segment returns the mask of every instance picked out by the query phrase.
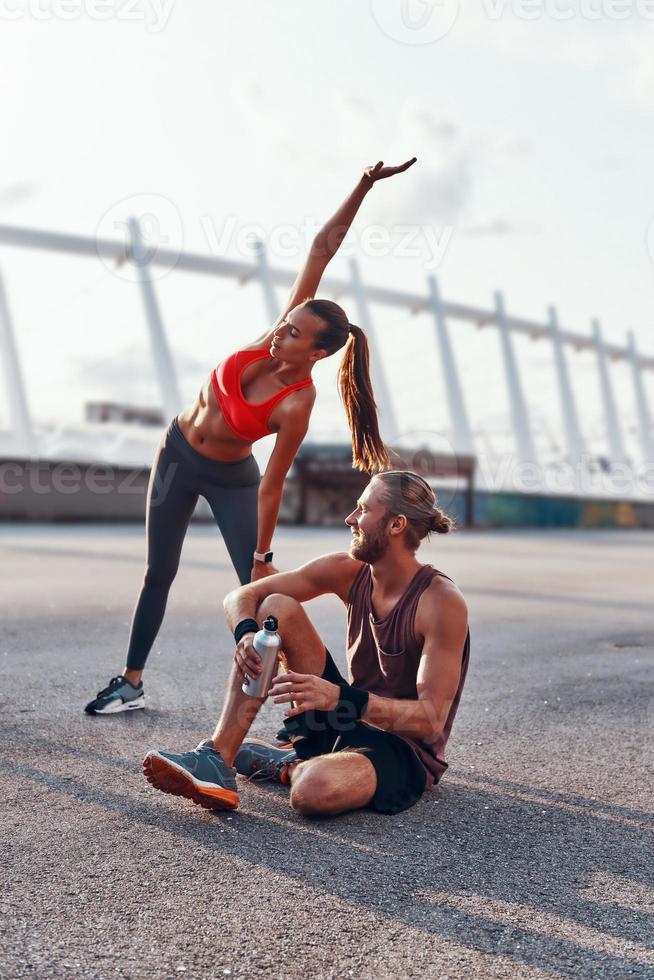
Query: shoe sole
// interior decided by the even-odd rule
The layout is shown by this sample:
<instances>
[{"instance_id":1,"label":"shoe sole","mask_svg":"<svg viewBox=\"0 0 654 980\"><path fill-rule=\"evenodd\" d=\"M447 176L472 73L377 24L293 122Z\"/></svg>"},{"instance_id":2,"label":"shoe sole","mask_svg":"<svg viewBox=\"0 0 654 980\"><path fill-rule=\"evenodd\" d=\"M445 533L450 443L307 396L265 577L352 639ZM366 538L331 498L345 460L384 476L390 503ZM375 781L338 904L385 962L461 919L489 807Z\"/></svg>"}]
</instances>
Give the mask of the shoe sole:
<instances>
[{"instance_id":1,"label":"shoe sole","mask_svg":"<svg viewBox=\"0 0 654 980\"><path fill-rule=\"evenodd\" d=\"M190 773L154 751L147 754L143 762L143 769L145 777L152 786L163 792L186 798L206 809L215 810L232 810L237 808L239 801L238 792L196 781Z\"/></svg>"},{"instance_id":2,"label":"shoe sole","mask_svg":"<svg viewBox=\"0 0 654 980\"><path fill-rule=\"evenodd\" d=\"M110 703L107 707L99 709L85 708L85 712L94 715L102 715L120 713L127 711L145 708L145 702L144 695L127 702L122 702L115 701Z\"/></svg>"}]
</instances>

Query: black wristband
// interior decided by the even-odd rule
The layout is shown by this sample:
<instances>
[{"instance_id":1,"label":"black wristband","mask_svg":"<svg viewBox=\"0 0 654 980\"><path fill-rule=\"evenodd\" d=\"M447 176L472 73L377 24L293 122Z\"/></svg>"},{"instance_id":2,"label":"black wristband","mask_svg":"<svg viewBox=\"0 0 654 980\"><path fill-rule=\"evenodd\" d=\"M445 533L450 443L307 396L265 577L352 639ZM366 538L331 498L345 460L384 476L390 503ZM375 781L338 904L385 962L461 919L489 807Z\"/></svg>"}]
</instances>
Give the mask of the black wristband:
<instances>
[{"instance_id":1,"label":"black wristband","mask_svg":"<svg viewBox=\"0 0 654 980\"><path fill-rule=\"evenodd\" d=\"M369 699L369 693L362 688L347 684L340 684L341 691L336 710L338 711L342 706L347 706L347 710L354 713L354 718L360 719L366 709Z\"/></svg>"},{"instance_id":2,"label":"black wristband","mask_svg":"<svg viewBox=\"0 0 654 980\"><path fill-rule=\"evenodd\" d=\"M237 625L233 633L236 644L238 644L244 635L252 632L256 633L259 629L259 626L256 620L252 618L247 618L240 621Z\"/></svg>"},{"instance_id":3,"label":"black wristband","mask_svg":"<svg viewBox=\"0 0 654 980\"><path fill-rule=\"evenodd\" d=\"M327 713L327 721L331 728L338 732L351 732L353 726L362 715L368 703L369 693L358 687L343 682L339 684L340 692L339 699L334 709Z\"/></svg>"}]
</instances>

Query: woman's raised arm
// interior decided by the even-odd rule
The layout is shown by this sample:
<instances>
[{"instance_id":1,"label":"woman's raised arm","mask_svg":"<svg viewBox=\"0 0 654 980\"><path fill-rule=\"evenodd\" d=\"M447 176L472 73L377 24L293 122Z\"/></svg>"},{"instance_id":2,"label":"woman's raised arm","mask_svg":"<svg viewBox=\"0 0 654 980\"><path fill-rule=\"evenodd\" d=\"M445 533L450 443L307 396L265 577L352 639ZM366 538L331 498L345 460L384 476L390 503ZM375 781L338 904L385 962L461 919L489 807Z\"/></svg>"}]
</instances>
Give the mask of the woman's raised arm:
<instances>
[{"instance_id":1,"label":"woman's raised arm","mask_svg":"<svg viewBox=\"0 0 654 980\"><path fill-rule=\"evenodd\" d=\"M308 256L293 285L287 302L282 312L271 328L250 346L255 347L265 347L269 345L275 330L279 324L292 309L308 298L313 298L318 288L325 268L342 243L366 195L375 182L405 171L417 161L414 157L401 165L393 167L385 167L382 160L365 170L351 193L315 236Z\"/></svg>"}]
</instances>

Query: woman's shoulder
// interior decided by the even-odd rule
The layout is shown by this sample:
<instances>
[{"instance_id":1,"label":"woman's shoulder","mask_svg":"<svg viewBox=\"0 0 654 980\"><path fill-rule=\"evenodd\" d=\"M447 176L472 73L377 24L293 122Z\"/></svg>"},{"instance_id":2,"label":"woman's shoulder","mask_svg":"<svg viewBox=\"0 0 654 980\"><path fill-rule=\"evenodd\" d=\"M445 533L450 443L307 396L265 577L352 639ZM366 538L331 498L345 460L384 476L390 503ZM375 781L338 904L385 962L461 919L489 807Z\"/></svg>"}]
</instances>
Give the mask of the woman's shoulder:
<instances>
[{"instance_id":1,"label":"woman's shoulder","mask_svg":"<svg viewBox=\"0 0 654 980\"><path fill-rule=\"evenodd\" d=\"M311 383L287 393L277 407L283 411L291 414L295 414L308 408L312 408L316 399L316 390L315 385L312 380Z\"/></svg>"},{"instance_id":2,"label":"woman's shoulder","mask_svg":"<svg viewBox=\"0 0 654 980\"><path fill-rule=\"evenodd\" d=\"M314 383L289 393L276 405L270 415L269 424L275 427L272 431L277 431L283 427L301 426L308 423L316 398L316 393Z\"/></svg>"}]
</instances>

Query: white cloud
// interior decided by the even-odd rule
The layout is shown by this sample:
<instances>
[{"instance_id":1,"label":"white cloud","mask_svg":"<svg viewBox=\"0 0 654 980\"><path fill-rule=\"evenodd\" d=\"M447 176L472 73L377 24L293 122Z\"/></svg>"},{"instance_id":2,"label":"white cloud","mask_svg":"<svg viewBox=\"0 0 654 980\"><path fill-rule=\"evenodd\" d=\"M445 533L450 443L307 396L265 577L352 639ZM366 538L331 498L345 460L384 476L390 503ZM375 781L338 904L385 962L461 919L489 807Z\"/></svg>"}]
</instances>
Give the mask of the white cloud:
<instances>
[{"instance_id":1,"label":"white cloud","mask_svg":"<svg viewBox=\"0 0 654 980\"><path fill-rule=\"evenodd\" d=\"M519 16L520 3L484 1L481 5L471 5L462 9L452 34L453 39L479 52L480 56L491 54L506 64L513 62L550 69L557 65L573 69L577 73L590 72L605 98L612 103L650 112L654 109L653 87L654 77L654 60L651 53L654 40L654 19L650 16L642 16L636 0L626 8L630 15L622 21L606 14L595 19L584 15L581 3L555 4L543 0L541 15L533 19ZM547 11L559 8L573 11L575 15L567 19L553 16ZM501 10L501 16L489 16L487 11ZM598 1L593 7L602 10L602 5Z\"/></svg>"},{"instance_id":2,"label":"white cloud","mask_svg":"<svg viewBox=\"0 0 654 980\"><path fill-rule=\"evenodd\" d=\"M31 182L23 181L10 184L0 188L0 206L11 206L15 204L19 204L33 196L37 190L37 185Z\"/></svg>"},{"instance_id":3,"label":"white cloud","mask_svg":"<svg viewBox=\"0 0 654 980\"><path fill-rule=\"evenodd\" d=\"M67 382L72 388L86 387L92 378L94 399L104 398L131 404L149 404L158 401L158 384L151 350L147 347L134 345L124 348L109 358L71 356L66 364ZM177 376L183 388L190 380L196 387L205 374L207 366L206 359L196 358L186 349L176 347L171 350Z\"/></svg>"},{"instance_id":4,"label":"white cloud","mask_svg":"<svg viewBox=\"0 0 654 980\"><path fill-rule=\"evenodd\" d=\"M504 218L497 218L492 220L482 223L463 226L460 230L460 234L471 237L524 234L536 234L541 230L539 225L535 223L519 222Z\"/></svg>"}]
</instances>

